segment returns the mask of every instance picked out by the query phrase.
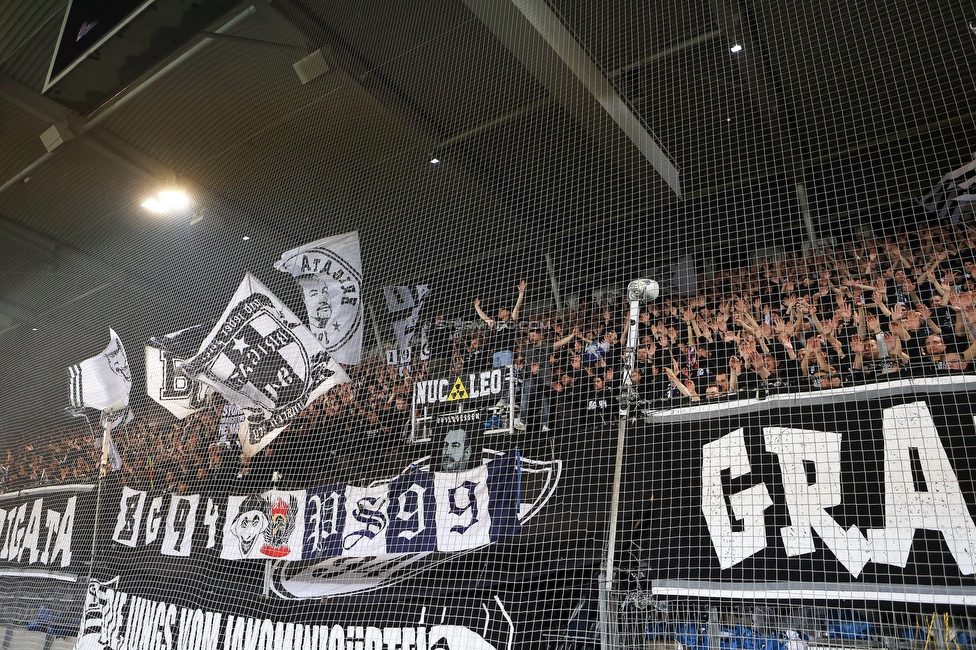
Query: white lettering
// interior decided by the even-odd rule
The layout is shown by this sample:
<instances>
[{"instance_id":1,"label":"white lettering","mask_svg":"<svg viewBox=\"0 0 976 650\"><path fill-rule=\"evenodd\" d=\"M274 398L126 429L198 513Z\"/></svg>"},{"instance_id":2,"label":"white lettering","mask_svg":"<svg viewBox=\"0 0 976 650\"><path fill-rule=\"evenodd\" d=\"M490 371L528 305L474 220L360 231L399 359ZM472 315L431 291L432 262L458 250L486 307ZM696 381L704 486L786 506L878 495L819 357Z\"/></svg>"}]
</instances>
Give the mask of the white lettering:
<instances>
[{"instance_id":1,"label":"white lettering","mask_svg":"<svg viewBox=\"0 0 976 650\"><path fill-rule=\"evenodd\" d=\"M345 633L342 627L338 625L334 625L331 629L328 640L327 650L345 650Z\"/></svg>"},{"instance_id":2,"label":"white lettering","mask_svg":"<svg viewBox=\"0 0 976 650\"><path fill-rule=\"evenodd\" d=\"M727 503L722 484L722 471L728 469L733 479L746 475L751 469L745 444L743 428L738 430L703 446L702 491L702 511L722 569L729 568L767 547L763 513L772 503L766 485L761 483L729 495ZM735 533L729 516L727 504L731 506L734 516L743 523L743 530Z\"/></svg>"},{"instance_id":3,"label":"white lettering","mask_svg":"<svg viewBox=\"0 0 976 650\"><path fill-rule=\"evenodd\" d=\"M364 644L365 650L383 650L383 633L379 628L373 627L366 627L364 633Z\"/></svg>"},{"instance_id":4,"label":"white lettering","mask_svg":"<svg viewBox=\"0 0 976 650\"><path fill-rule=\"evenodd\" d=\"M258 650L273 650L274 636L274 626L270 619L264 619L261 623L258 644Z\"/></svg>"},{"instance_id":5,"label":"white lettering","mask_svg":"<svg viewBox=\"0 0 976 650\"><path fill-rule=\"evenodd\" d=\"M490 379L490 389L492 394L498 394L502 392L502 373L501 369L496 369L491 372Z\"/></svg>"},{"instance_id":6,"label":"white lettering","mask_svg":"<svg viewBox=\"0 0 976 650\"><path fill-rule=\"evenodd\" d=\"M21 544L24 536L25 530L21 528L26 515L26 509L27 503L24 503L10 513L16 515L11 526L10 547L8 557L11 561L18 561L21 550Z\"/></svg>"},{"instance_id":7,"label":"white lettering","mask_svg":"<svg viewBox=\"0 0 976 650\"><path fill-rule=\"evenodd\" d=\"M976 528L970 515L959 484L940 439L932 417L924 401L885 409L883 414L885 453L885 529L868 531L876 562L906 567L915 531L919 529L940 531L962 574L969 575L976 571ZM922 476L914 477L913 460L917 462ZM920 478L925 487L916 486L916 478Z\"/></svg>"},{"instance_id":8,"label":"white lettering","mask_svg":"<svg viewBox=\"0 0 976 650\"><path fill-rule=\"evenodd\" d=\"M77 498L73 496L67 500L64 513L61 517L60 528L58 529L56 541L51 552L51 564L57 559L59 552L61 555L61 561L60 566L65 567L70 564L72 555L71 550L71 545Z\"/></svg>"},{"instance_id":9,"label":"white lettering","mask_svg":"<svg viewBox=\"0 0 976 650\"><path fill-rule=\"evenodd\" d=\"M815 530L824 543L852 575L857 577L871 558L871 546L855 525L845 531L824 509L840 505L842 498L840 467L841 437L839 433L771 427L763 430L767 450L777 455L782 473L784 492L792 525L780 529L787 555L791 557L814 552L815 548L811 530ZM813 474L811 483L804 461L810 462Z\"/></svg>"},{"instance_id":10,"label":"white lettering","mask_svg":"<svg viewBox=\"0 0 976 650\"><path fill-rule=\"evenodd\" d=\"M61 514L54 510L47 510L46 526L47 532L45 548L41 556L41 562L47 564L51 554L49 553L52 539L56 531L60 527Z\"/></svg>"},{"instance_id":11,"label":"white lettering","mask_svg":"<svg viewBox=\"0 0 976 650\"><path fill-rule=\"evenodd\" d=\"M41 522L41 516L43 505L43 498L38 498L33 503L30 515L29 516L23 544L20 555L22 555L25 550L29 551L28 558L28 563L33 565L38 559L39 554L38 545L40 536ZM20 561L19 555L17 560Z\"/></svg>"}]
</instances>

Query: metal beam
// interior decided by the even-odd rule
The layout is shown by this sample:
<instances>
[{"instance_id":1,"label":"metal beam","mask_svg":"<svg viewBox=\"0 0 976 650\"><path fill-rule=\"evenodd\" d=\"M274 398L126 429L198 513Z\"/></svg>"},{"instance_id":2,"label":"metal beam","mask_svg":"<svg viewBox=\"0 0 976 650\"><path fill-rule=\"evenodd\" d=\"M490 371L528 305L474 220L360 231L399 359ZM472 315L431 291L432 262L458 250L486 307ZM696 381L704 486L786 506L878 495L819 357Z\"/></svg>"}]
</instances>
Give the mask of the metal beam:
<instances>
[{"instance_id":1,"label":"metal beam","mask_svg":"<svg viewBox=\"0 0 976 650\"><path fill-rule=\"evenodd\" d=\"M691 38L659 51L651 55L633 63L623 66L609 73L608 78L614 79L625 74L630 71L644 66L661 59L669 57L691 47L698 45L718 36L722 33L720 30L713 30L696 37Z\"/></svg>"},{"instance_id":2,"label":"metal beam","mask_svg":"<svg viewBox=\"0 0 976 650\"><path fill-rule=\"evenodd\" d=\"M78 116L75 112L19 83L6 75L0 74L0 98L4 99L43 121L52 124L66 121L73 116Z\"/></svg>"},{"instance_id":3,"label":"metal beam","mask_svg":"<svg viewBox=\"0 0 976 650\"><path fill-rule=\"evenodd\" d=\"M66 124L77 140L91 149L156 183L173 184L176 179L175 171L123 140L103 129L97 127L80 115L4 75L0 75L0 97L45 122L52 124ZM34 161L27 167L0 186L0 192L19 182L47 161L54 153L50 151Z\"/></svg>"},{"instance_id":4,"label":"metal beam","mask_svg":"<svg viewBox=\"0 0 976 650\"><path fill-rule=\"evenodd\" d=\"M101 154L156 183L175 184L177 177L176 172L127 142L99 127L89 127L80 134L79 141L95 151Z\"/></svg>"},{"instance_id":5,"label":"metal beam","mask_svg":"<svg viewBox=\"0 0 976 650\"><path fill-rule=\"evenodd\" d=\"M0 215L0 238L13 242L50 258L58 247L60 242L18 224Z\"/></svg>"},{"instance_id":6,"label":"metal beam","mask_svg":"<svg viewBox=\"0 0 976 650\"><path fill-rule=\"evenodd\" d=\"M435 149L446 147L476 136L489 130L525 116L551 105L554 100L550 97L545 98L478 125L458 134L437 143ZM633 70L647 65L651 63L674 55L689 48L708 41L722 33L718 30L714 30L668 47L638 61L621 67L608 73L608 78L615 79Z\"/></svg>"},{"instance_id":7,"label":"metal beam","mask_svg":"<svg viewBox=\"0 0 976 650\"><path fill-rule=\"evenodd\" d=\"M304 55L309 52L305 47L283 43L274 42L211 31L205 31L201 33L207 38L214 40L222 40L243 45L254 46L289 51L299 55Z\"/></svg>"},{"instance_id":8,"label":"metal beam","mask_svg":"<svg viewBox=\"0 0 976 650\"><path fill-rule=\"evenodd\" d=\"M652 134L618 94L609 80L543 0L514 0L503 3L487 0L463 0L469 8L577 121L590 125L593 110L589 100L594 99L643 156L662 177L675 194L681 196L679 172L671 159Z\"/></svg>"}]
</instances>

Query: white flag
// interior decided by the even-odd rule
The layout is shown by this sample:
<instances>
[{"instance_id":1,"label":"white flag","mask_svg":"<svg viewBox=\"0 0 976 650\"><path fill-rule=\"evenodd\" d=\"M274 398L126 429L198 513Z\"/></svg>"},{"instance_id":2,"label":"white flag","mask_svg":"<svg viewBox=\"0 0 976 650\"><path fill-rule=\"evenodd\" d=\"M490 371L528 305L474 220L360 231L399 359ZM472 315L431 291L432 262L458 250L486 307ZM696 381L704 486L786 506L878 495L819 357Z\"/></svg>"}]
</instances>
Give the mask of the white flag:
<instances>
[{"instance_id":1,"label":"white flag","mask_svg":"<svg viewBox=\"0 0 976 650\"><path fill-rule=\"evenodd\" d=\"M417 285L413 288L406 286L392 286L384 287L384 293L390 313L395 314L397 318L393 326L399 351L404 351L410 349L413 342L414 334L421 319L420 315L425 299L430 293L428 285ZM419 354L410 354L422 360L429 357L426 339L426 330L421 328L422 337Z\"/></svg>"},{"instance_id":2,"label":"white flag","mask_svg":"<svg viewBox=\"0 0 976 650\"><path fill-rule=\"evenodd\" d=\"M350 381L345 372L294 314L256 278L247 274L218 322L204 340L199 353L184 363L183 370L186 375L209 385L246 412L247 418L240 430L240 438L245 455L252 456L269 444L307 405L336 385Z\"/></svg>"},{"instance_id":3,"label":"white flag","mask_svg":"<svg viewBox=\"0 0 976 650\"><path fill-rule=\"evenodd\" d=\"M939 218L948 218L954 224L958 222L964 210L972 211L972 207L976 199L976 160L946 174L930 192L917 201L927 211L937 214Z\"/></svg>"},{"instance_id":4,"label":"white flag","mask_svg":"<svg viewBox=\"0 0 976 650\"><path fill-rule=\"evenodd\" d=\"M360 362L362 345L363 307L361 297L362 269L358 231L318 240L285 252L275 266L277 270L291 273L302 290L308 314L308 327L317 340L340 363L354 365Z\"/></svg>"},{"instance_id":5,"label":"white flag","mask_svg":"<svg viewBox=\"0 0 976 650\"><path fill-rule=\"evenodd\" d=\"M103 431L103 435L108 437L107 444L107 460L112 471L118 470L122 468L122 461L114 442L113 432L117 429L120 429L134 420L134 414L129 406L119 403L116 409L107 409L103 411L100 420L100 424ZM99 449L103 442L99 441Z\"/></svg>"},{"instance_id":6,"label":"white flag","mask_svg":"<svg viewBox=\"0 0 976 650\"><path fill-rule=\"evenodd\" d=\"M147 391L150 397L181 420L205 407L211 391L209 387L187 377L181 370L185 360L195 355L199 350L207 331L203 325L198 325L172 333L154 337L147 342L145 349Z\"/></svg>"},{"instance_id":7,"label":"white flag","mask_svg":"<svg viewBox=\"0 0 976 650\"><path fill-rule=\"evenodd\" d=\"M127 405L132 382L131 373L123 344L114 330L110 329L110 343L102 353L72 366L68 370L70 378L70 403L75 408L87 407L103 410L119 402Z\"/></svg>"}]
</instances>

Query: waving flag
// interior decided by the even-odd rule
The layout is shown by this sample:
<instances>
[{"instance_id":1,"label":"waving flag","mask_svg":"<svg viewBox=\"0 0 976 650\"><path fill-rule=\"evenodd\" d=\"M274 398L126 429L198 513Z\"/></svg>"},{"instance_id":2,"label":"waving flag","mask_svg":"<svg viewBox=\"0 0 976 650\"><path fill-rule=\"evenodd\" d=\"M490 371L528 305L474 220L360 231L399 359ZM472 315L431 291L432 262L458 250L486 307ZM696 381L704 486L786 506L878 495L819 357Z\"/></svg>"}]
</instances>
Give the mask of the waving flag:
<instances>
[{"instance_id":1,"label":"waving flag","mask_svg":"<svg viewBox=\"0 0 976 650\"><path fill-rule=\"evenodd\" d=\"M953 224L957 223L963 211L970 204L976 200L976 159L974 161L946 174L930 192L917 201L926 211L937 214L939 218L948 218Z\"/></svg>"},{"instance_id":2,"label":"waving flag","mask_svg":"<svg viewBox=\"0 0 976 650\"><path fill-rule=\"evenodd\" d=\"M103 410L120 402L127 406L132 383L132 377L124 347L116 332L110 328L110 343L101 353L69 368L70 384L70 404L77 408L87 407Z\"/></svg>"},{"instance_id":3,"label":"waving flag","mask_svg":"<svg viewBox=\"0 0 976 650\"><path fill-rule=\"evenodd\" d=\"M308 314L308 328L326 351L340 363L354 365L360 362L362 345L363 307L361 298L362 270L358 231L318 240L285 252L274 267L280 271L292 273L302 290Z\"/></svg>"},{"instance_id":4,"label":"waving flag","mask_svg":"<svg viewBox=\"0 0 976 650\"><path fill-rule=\"evenodd\" d=\"M212 387L232 403L241 407L248 416L240 429L240 439L245 455L252 456L269 444L307 405L336 385L350 381L342 368L321 345L318 340L276 296L251 274L247 274L214 328L205 338L198 353L183 365L183 373Z\"/></svg>"},{"instance_id":5,"label":"waving flag","mask_svg":"<svg viewBox=\"0 0 976 650\"><path fill-rule=\"evenodd\" d=\"M207 333L206 328L201 324L168 334L152 337L145 346L147 392L150 397L178 418L182 419L198 411L206 405L206 400L210 391L209 387L187 377L182 371L183 363L197 353Z\"/></svg>"}]
</instances>

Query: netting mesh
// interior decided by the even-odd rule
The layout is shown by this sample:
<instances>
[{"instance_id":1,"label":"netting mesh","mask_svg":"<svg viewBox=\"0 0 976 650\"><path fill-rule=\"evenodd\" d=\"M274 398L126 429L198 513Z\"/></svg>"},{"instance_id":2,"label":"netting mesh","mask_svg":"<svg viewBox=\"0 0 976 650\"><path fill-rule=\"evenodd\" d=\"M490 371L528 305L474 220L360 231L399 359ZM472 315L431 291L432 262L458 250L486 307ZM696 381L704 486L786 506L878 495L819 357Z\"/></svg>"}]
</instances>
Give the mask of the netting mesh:
<instances>
[{"instance_id":1,"label":"netting mesh","mask_svg":"<svg viewBox=\"0 0 976 650\"><path fill-rule=\"evenodd\" d=\"M976 253L972 57L976 8L964 2L816 3L770 0L647 3L546 0L340 3L293 0L205 7L158 0L46 90L43 77L68 9L57 2L0 4L0 243L0 585L4 648L243 650L638 648L810 650L827 647L961 650L972 644L976 593L976 414Z\"/></svg>"}]
</instances>

